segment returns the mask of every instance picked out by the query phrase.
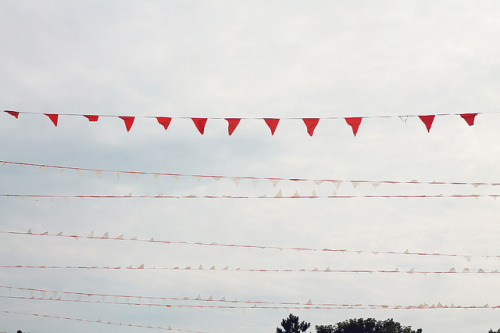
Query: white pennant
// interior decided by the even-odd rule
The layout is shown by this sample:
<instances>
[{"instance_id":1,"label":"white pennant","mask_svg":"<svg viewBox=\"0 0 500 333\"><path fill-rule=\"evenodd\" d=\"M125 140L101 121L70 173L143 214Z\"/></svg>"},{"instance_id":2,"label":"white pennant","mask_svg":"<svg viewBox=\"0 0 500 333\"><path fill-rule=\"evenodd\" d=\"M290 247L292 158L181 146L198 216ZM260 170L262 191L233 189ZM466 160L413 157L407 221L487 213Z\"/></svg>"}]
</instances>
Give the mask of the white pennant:
<instances>
[{"instance_id":1,"label":"white pennant","mask_svg":"<svg viewBox=\"0 0 500 333\"><path fill-rule=\"evenodd\" d=\"M338 180L336 180L332 182L334 183L334 184L337 190L338 190L340 186L342 183L342 181Z\"/></svg>"},{"instance_id":2,"label":"white pennant","mask_svg":"<svg viewBox=\"0 0 500 333\"><path fill-rule=\"evenodd\" d=\"M274 187L276 187L280 180L278 179L270 179L271 182Z\"/></svg>"},{"instance_id":3,"label":"white pennant","mask_svg":"<svg viewBox=\"0 0 500 333\"><path fill-rule=\"evenodd\" d=\"M238 186L240 182L241 179L237 177L233 177L232 179L236 186Z\"/></svg>"},{"instance_id":4,"label":"white pennant","mask_svg":"<svg viewBox=\"0 0 500 333\"><path fill-rule=\"evenodd\" d=\"M283 197L281 189L279 189L275 196L275 198L282 198Z\"/></svg>"},{"instance_id":5,"label":"white pennant","mask_svg":"<svg viewBox=\"0 0 500 333\"><path fill-rule=\"evenodd\" d=\"M256 186L257 186L260 180L258 179L252 179L252 181L255 187Z\"/></svg>"},{"instance_id":6,"label":"white pennant","mask_svg":"<svg viewBox=\"0 0 500 333\"><path fill-rule=\"evenodd\" d=\"M98 177L100 177L102 173L102 170L94 170L94 171Z\"/></svg>"}]
</instances>

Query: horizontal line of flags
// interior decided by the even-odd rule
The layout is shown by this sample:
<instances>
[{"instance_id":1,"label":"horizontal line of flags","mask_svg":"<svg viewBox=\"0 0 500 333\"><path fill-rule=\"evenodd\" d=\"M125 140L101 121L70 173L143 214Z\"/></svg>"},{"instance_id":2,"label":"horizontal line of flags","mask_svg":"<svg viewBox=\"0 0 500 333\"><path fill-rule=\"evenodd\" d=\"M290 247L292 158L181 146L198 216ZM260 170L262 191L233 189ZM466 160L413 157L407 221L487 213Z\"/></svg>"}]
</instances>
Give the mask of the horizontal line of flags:
<instances>
[{"instance_id":1,"label":"horizontal line of flags","mask_svg":"<svg viewBox=\"0 0 500 333\"><path fill-rule=\"evenodd\" d=\"M120 170L98 169L78 167L73 167L33 163L17 162L12 161L0 160L0 165L14 165L22 167L26 166L31 167L36 167L43 171L46 169L55 169L62 173L67 170L71 170L76 171L81 174L85 171L88 172L93 172L99 177L104 172L117 174L118 179L120 174L130 174L136 177L143 175L149 175L156 178L160 176L168 176L176 178L181 177L190 177L198 179L211 179L215 180L230 179L237 185L243 180L252 180L256 186L259 181L270 181L275 188L280 181L301 182L313 182L317 185L324 183L334 183L338 190L341 183L352 183L354 187L361 184L366 183L371 184L376 187L382 184L428 185L470 185L474 187L483 186L499 186L500 182L461 182L453 181L449 182L441 181L432 181L410 180L406 181L390 180L373 180L339 179L328 178L316 179L297 177L292 178L276 177L233 176L224 175L186 174L163 172L156 172L134 171Z\"/></svg>"},{"instance_id":2,"label":"horizontal line of flags","mask_svg":"<svg viewBox=\"0 0 500 333\"><path fill-rule=\"evenodd\" d=\"M375 199L379 198L390 199L396 199L439 198L439 199L446 198L491 198L496 199L500 194L426 194L404 195L341 195L337 194L329 195L317 195L315 191L310 195L301 195L297 193L291 196L283 195L281 189L273 196L264 195L260 196L222 195L163 195L165 194L150 195L146 194L142 195L134 195L130 193L123 195L60 195L38 194L0 194L0 198L21 198L44 199L130 199L363 199Z\"/></svg>"},{"instance_id":3,"label":"horizontal line of flags","mask_svg":"<svg viewBox=\"0 0 500 333\"><path fill-rule=\"evenodd\" d=\"M68 299L60 297L56 298L50 297L44 297L8 296L0 295L0 298L22 300L51 301L85 303L114 304L121 305L144 306L152 307L173 308L188 308L238 310L258 309L271 310L276 309L280 310L289 309L329 310L336 309L404 309L408 310L423 309L437 309L441 308L460 309L500 309L500 305L490 305L486 304L481 306L464 306L451 304L449 305L444 305L440 303L429 305L425 303L417 305L405 305L365 304L313 304L310 299L305 305L300 304L294 305L290 304L284 305L277 304L261 305L259 303L244 305L217 305L195 304L167 304L138 302L111 300L96 300Z\"/></svg>"},{"instance_id":4,"label":"horizontal line of flags","mask_svg":"<svg viewBox=\"0 0 500 333\"><path fill-rule=\"evenodd\" d=\"M207 333L204 331L200 331L179 329L173 328L169 326L167 327L152 325L147 325L126 323L118 322L104 321L100 319L96 320L92 320L65 316L52 315L35 313L31 313L15 311L7 310L0 310L0 313L17 315L32 316L43 318L57 319L74 321L100 324L109 325L142 328L155 329L162 330L171 332L173 331L177 332L200 333Z\"/></svg>"},{"instance_id":5,"label":"horizontal line of flags","mask_svg":"<svg viewBox=\"0 0 500 333\"><path fill-rule=\"evenodd\" d=\"M0 286L0 288L8 289L10 294L14 290L22 292L28 292L31 297L13 296L25 299L48 300L79 301L90 301L98 297L98 302L108 302L114 304L141 305L152 306L181 307L186 306L203 308L203 307L232 309L245 308L255 309L258 308L280 309L293 308L301 309L347 308L364 308L385 309L389 308L393 309L406 308L404 309L418 308L500 308L500 306L494 306L486 304L481 306L468 306L449 304L451 305L444 305L440 302L431 305L424 303L417 305L397 305L375 304L361 304L357 303L353 304L326 302L317 303L310 300L299 302L287 302L273 301L228 299L224 296L220 298L216 298L211 295L203 299L199 293L197 297L161 297L115 294L111 294L52 290L33 288L22 288L10 286ZM176 304L172 302L194 302L199 304L194 305L190 304ZM229 306L220 304L234 304L243 306ZM172 304L160 304L157 302L169 302ZM126 300L127 302L117 302L120 300ZM109 302L110 299L115 301L115 303ZM216 305L205 305L203 304L218 304Z\"/></svg>"},{"instance_id":6,"label":"horizontal line of flags","mask_svg":"<svg viewBox=\"0 0 500 333\"><path fill-rule=\"evenodd\" d=\"M399 268L375 270L373 269L333 269L329 267L323 268L297 268L293 269L269 268L233 268L228 266L222 267L211 266L207 268L202 265L196 266L171 266L167 267L147 266L143 263L137 266L132 265L126 266L99 266L95 265L91 266L55 265L0 265L0 269L49 269L64 270L68 269L85 270L163 270L186 271L221 271L244 272L257 273L261 272L266 273L366 273L373 274L371 273L408 274L421 274L425 275L430 274L500 274L500 270L485 270L480 268L476 270L472 270L466 267L461 270L457 270L453 267L448 270L417 270L412 268L408 270L400 270Z\"/></svg>"},{"instance_id":7,"label":"horizontal line of flags","mask_svg":"<svg viewBox=\"0 0 500 333\"><path fill-rule=\"evenodd\" d=\"M308 134L312 137L320 120L325 119L344 119L347 124L351 127L354 136L356 136L361 123L364 118L383 118L396 117L401 118L404 122L409 117L418 117L424 124L429 133L436 116L459 115L470 126L474 125L475 118L479 113L444 114L422 115L388 116L341 117L305 118L288 118L284 117L278 118L213 118L205 117L201 118L193 117L171 117L149 116L122 116L106 115L84 114L33 113L31 112L24 112L9 110L4 110L4 112L18 119L21 114L30 114L43 115L47 116L56 127L58 126L59 116L79 116L84 117L90 122L97 122L100 117L113 117L121 119L124 123L126 130L130 131L136 118L154 118L166 131L169 127L172 120L176 118L191 119L199 133L203 135L205 131L206 122L210 119L223 119L227 121L228 129L228 133L230 137L243 119L262 119L268 127L273 136L281 119L301 119L305 125Z\"/></svg>"},{"instance_id":8,"label":"horizontal line of flags","mask_svg":"<svg viewBox=\"0 0 500 333\"><path fill-rule=\"evenodd\" d=\"M382 255L399 255L422 256L464 257L469 262L473 256L465 254L456 254L433 252L414 252L407 249L403 251L372 251L354 250L334 248L320 248L298 247L288 247L270 246L250 244L221 243L213 242L198 242L178 241L155 239L154 237L141 239L136 236L132 237L126 237L122 234L115 236L110 236L109 232L106 232L100 236L91 231L88 235L74 234L65 234L62 232L55 233L43 232L34 232L30 229L24 232L16 231L0 231L0 234L56 237L77 239L107 240L145 242L161 244L174 245L208 246L268 250L277 250L281 251L286 250L296 251L338 253L348 253ZM477 256L473 258L489 259L490 258L500 258L500 255L485 255Z\"/></svg>"}]
</instances>

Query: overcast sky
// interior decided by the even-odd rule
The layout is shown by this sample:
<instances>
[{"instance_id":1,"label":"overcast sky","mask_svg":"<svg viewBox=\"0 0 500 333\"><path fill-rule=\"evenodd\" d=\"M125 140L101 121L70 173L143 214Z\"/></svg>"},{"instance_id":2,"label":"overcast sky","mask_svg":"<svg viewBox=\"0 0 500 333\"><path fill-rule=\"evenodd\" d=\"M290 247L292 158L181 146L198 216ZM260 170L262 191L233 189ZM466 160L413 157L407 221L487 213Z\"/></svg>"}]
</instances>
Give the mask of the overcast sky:
<instances>
[{"instance_id":1,"label":"overcast sky","mask_svg":"<svg viewBox=\"0 0 500 333\"><path fill-rule=\"evenodd\" d=\"M19 110L19 120L5 113L0 114L0 160L111 171L99 172L0 164L0 194L55 195L66 199L0 198L0 265L177 267L193 270L122 270L0 268L0 311L8 311L206 332L272 332L290 312L313 325L330 324L351 318L393 319L428 333L481 332L500 328L499 309L395 309L389 307L418 305L500 306L500 274L477 274L500 269L498 241L500 202L486 195L500 194L498 186L470 184L500 182L497 169L500 164L500 61L500 3L493 1L110 1L0 1L0 110ZM152 329L110 325L0 312L0 332L144 332ZM305 304L310 300L313 306L324 303L388 305L389 309L240 309L186 308L178 305L261 306L264 302ZM267 198L263 199L165 199L143 198L107 199L71 198L76 195L275 196L311 195L314 191L320 199ZM184 244L5 234L30 230L34 233L120 237L190 243ZM348 180L470 182L466 185L395 184L352 183ZM439 195L443 198L325 198L332 195ZM91 123L82 114L137 117L129 133L118 117L102 117ZM273 185L270 177L345 180L341 183L281 181ZM402 273L302 272L314 270L398 270ZM356 138L342 117L364 117ZM436 117L429 134L417 115L444 114L454 115ZM92 296L87 294L123 295L162 298L190 298L185 301ZM276 247L284 249L204 246L196 242ZM406 271L448 271L470 269L470 274L410 274ZM321 118L312 138L301 118ZM227 122L221 118L244 118L231 136L227 135ZM202 136L189 117L209 118ZM262 118L282 118L273 136ZM406 250L413 252L457 254L453 256L393 255ZM286 248L343 249L355 252L296 251ZM150 117L173 117L168 131ZM457 114L479 113L471 127ZM80 115L60 116L57 128L43 113ZM114 304L118 302L168 304L172 307ZM290 270L294 272L248 272L243 269ZM220 179L190 177L195 174L226 176ZM154 176L153 173L179 173L187 177ZM453 194L480 195L476 198L449 198ZM224 298L251 303L207 302ZM230 177L262 177L259 183ZM140 176L112 171L144 171Z\"/></svg>"}]
</instances>

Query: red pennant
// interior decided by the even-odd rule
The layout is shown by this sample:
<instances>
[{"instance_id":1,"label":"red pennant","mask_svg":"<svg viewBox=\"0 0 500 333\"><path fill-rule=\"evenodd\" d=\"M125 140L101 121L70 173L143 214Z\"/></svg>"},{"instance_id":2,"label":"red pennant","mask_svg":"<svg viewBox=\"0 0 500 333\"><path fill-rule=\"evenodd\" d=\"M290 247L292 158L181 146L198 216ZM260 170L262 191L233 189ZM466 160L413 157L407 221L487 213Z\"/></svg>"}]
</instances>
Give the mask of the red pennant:
<instances>
[{"instance_id":1,"label":"red pennant","mask_svg":"<svg viewBox=\"0 0 500 333\"><path fill-rule=\"evenodd\" d=\"M163 126L165 130L167 130L170 124L172 118L168 117L158 117L156 118L158 122L158 123L162 125Z\"/></svg>"},{"instance_id":2,"label":"red pennant","mask_svg":"<svg viewBox=\"0 0 500 333\"><path fill-rule=\"evenodd\" d=\"M4 110L6 111L3 111L9 114L17 119L19 115L19 112L15 111Z\"/></svg>"},{"instance_id":3,"label":"red pennant","mask_svg":"<svg viewBox=\"0 0 500 333\"><path fill-rule=\"evenodd\" d=\"M84 117L86 117L89 121L90 122L97 122L99 117L100 116L94 115L84 115Z\"/></svg>"},{"instance_id":4,"label":"red pennant","mask_svg":"<svg viewBox=\"0 0 500 333\"><path fill-rule=\"evenodd\" d=\"M319 118L303 118L303 120L307 128L307 131L310 136L313 136L314 131L319 121Z\"/></svg>"},{"instance_id":5,"label":"red pennant","mask_svg":"<svg viewBox=\"0 0 500 333\"><path fill-rule=\"evenodd\" d=\"M476 116L477 116L477 113L472 113L474 114L460 114L460 115L467 123L470 126L474 125L474 121Z\"/></svg>"},{"instance_id":6,"label":"red pennant","mask_svg":"<svg viewBox=\"0 0 500 333\"><path fill-rule=\"evenodd\" d=\"M435 115L426 115L422 116L419 116L419 117L425 125L429 133L431 128L431 127L435 117Z\"/></svg>"},{"instance_id":7,"label":"red pennant","mask_svg":"<svg viewBox=\"0 0 500 333\"><path fill-rule=\"evenodd\" d=\"M352 117L350 118L345 118L346 123L351 126L354 136L356 136L358 129L362 120L362 117Z\"/></svg>"},{"instance_id":8,"label":"red pennant","mask_svg":"<svg viewBox=\"0 0 500 333\"><path fill-rule=\"evenodd\" d=\"M191 118L199 132L203 135L204 134L204 130L207 120L207 118Z\"/></svg>"},{"instance_id":9,"label":"red pennant","mask_svg":"<svg viewBox=\"0 0 500 333\"><path fill-rule=\"evenodd\" d=\"M274 133L277 127L280 120L281 119L269 118L264 118L264 119L266 123L270 129L271 130L271 134L274 135Z\"/></svg>"},{"instance_id":10,"label":"red pennant","mask_svg":"<svg viewBox=\"0 0 500 333\"><path fill-rule=\"evenodd\" d=\"M52 122L55 126L56 127L57 127L58 119L58 114L44 114L48 117L49 117Z\"/></svg>"},{"instance_id":11,"label":"red pennant","mask_svg":"<svg viewBox=\"0 0 500 333\"><path fill-rule=\"evenodd\" d=\"M231 136L235 129L238 125L241 119L239 118L225 118L225 119L228 123L228 134Z\"/></svg>"},{"instance_id":12,"label":"red pennant","mask_svg":"<svg viewBox=\"0 0 500 333\"><path fill-rule=\"evenodd\" d=\"M127 131L129 132L134 122L135 118L136 117L123 116L119 116L119 118L123 120L125 124L126 128Z\"/></svg>"}]
</instances>

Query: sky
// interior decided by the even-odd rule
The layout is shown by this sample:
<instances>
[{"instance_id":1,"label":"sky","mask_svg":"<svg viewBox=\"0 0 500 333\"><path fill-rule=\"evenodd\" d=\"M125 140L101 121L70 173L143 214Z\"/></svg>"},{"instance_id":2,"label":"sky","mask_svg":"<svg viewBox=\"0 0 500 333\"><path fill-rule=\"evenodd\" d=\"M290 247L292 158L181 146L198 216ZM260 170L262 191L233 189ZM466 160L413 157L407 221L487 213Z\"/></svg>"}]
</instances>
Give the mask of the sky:
<instances>
[{"instance_id":1,"label":"sky","mask_svg":"<svg viewBox=\"0 0 500 333\"><path fill-rule=\"evenodd\" d=\"M290 312L313 325L326 325L353 318L392 319L427 333L482 332L500 328L498 302L500 261L498 243L500 208L498 178L500 127L500 46L500 4L496 1L202 1L0 1L0 109L20 111L18 119L4 112L0 113L0 211L0 332L140 332L171 328L179 332L273 332ZM302 118L320 118L313 136L308 135ZM224 118L243 118L231 137ZM356 137L345 117L363 117ZM190 118L209 118L202 136ZM429 132L417 115L437 115ZM262 119L281 119L273 136ZM458 115L478 112L472 127ZM485 309L436 308L437 304L467 307L488 305ZM129 132L119 116L136 117ZM173 117L166 131L155 117ZM56 128L46 114L60 114ZM100 115L98 122L90 122L82 115ZM346 304L354 306L321 308L321 304ZM64 268L69 267L118 267L122 269ZM129 196L118 198L93 198L87 196ZM394 309L427 304L420 309ZM61 268L29 268L24 266L55 266ZM436 274L455 268L456 274ZM154 198L159 195L181 198ZM450 255L413 255L417 253Z\"/></svg>"}]
</instances>

